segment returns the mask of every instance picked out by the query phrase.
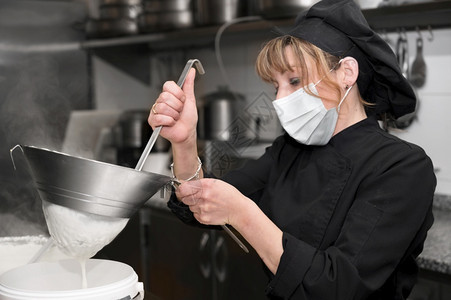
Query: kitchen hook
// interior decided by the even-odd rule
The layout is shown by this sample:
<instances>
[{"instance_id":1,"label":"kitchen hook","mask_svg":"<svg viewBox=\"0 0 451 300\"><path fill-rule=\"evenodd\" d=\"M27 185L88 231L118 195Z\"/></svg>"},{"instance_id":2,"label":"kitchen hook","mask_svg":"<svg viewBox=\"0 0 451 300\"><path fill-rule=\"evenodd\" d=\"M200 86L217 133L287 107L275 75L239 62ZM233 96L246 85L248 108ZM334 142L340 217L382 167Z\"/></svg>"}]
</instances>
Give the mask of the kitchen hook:
<instances>
[{"instance_id":1,"label":"kitchen hook","mask_svg":"<svg viewBox=\"0 0 451 300\"><path fill-rule=\"evenodd\" d=\"M434 37L431 25L428 25L428 30L429 34L428 38L427 38L429 42L432 42L434 39Z\"/></svg>"},{"instance_id":2,"label":"kitchen hook","mask_svg":"<svg viewBox=\"0 0 451 300\"><path fill-rule=\"evenodd\" d=\"M400 66L403 75L407 78L409 77L409 67L408 56L409 58L408 49L408 41L406 32L404 28L402 30L398 31L399 35L396 46L396 54L399 66Z\"/></svg>"},{"instance_id":3,"label":"kitchen hook","mask_svg":"<svg viewBox=\"0 0 451 300\"><path fill-rule=\"evenodd\" d=\"M423 39L421 31L419 27L420 26L416 26L416 31L420 39Z\"/></svg>"}]
</instances>

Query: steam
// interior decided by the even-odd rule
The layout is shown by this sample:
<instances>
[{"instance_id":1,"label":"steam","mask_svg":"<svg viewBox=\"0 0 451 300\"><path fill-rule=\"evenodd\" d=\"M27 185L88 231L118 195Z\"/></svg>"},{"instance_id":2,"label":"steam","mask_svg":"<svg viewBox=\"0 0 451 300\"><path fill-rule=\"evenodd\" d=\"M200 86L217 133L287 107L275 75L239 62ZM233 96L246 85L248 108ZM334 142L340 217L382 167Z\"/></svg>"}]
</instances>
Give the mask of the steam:
<instances>
[{"instance_id":1,"label":"steam","mask_svg":"<svg viewBox=\"0 0 451 300\"><path fill-rule=\"evenodd\" d=\"M16 75L8 79L10 84L8 91L0 103L0 121L3 141L1 155L2 163L8 167L2 168L0 194L0 206L2 214L0 218L1 236L18 235L27 235L46 232L45 222L42 211L41 202L33 186L31 179L28 174L28 166L24 161L16 166L18 170L14 171L9 155L9 149L18 144L32 145L42 147L58 149L64 137L64 129L71 109L68 97L61 88L58 75L59 67L58 62L50 55L25 56L15 69L17 73L7 72ZM20 163L20 150L14 155Z\"/></svg>"},{"instance_id":2,"label":"steam","mask_svg":"<svg viewBox=\"0 0 451 300\"><path fill-rule=\"evenodd\" d=\"M41 210L41 201L37 199L37 195L30 194L24 189L17 189L17 187L10 185L2 185L2 189L0 191L0 201L9 202L8 204L3 203L2 206L8 206L11 208L1 213L0 218L0 237L9 236L40 235L47 235L47 230L43 216L43 214L37 213ZM26 201L17 201L20 199Z\"/></svg>"},{"instance_id":3,"label":"steam","mask_svg":"<svg viewBox=\"0 0 451 300\"><path fill-rule=\"evenodd\" d=\"M2 126L9 145L14 147L13 143L24 144L23 143L54 148L61 143L64 133L63 129L68 117L70 106L68 102L68 98L61 89L58 74L58 63L50 56L33 56L25 58L19 65L18 73L14 84L0 107L0 115Z\"/></svg>"},{"instance_id":4,"label":"steam","mask_svg":"<svg viewBox=\"0 0 451 300\"><path fill-rule=\"evenodd\" d=\"M59 150L64 139L65 129L72 109L83 108L77 101L86 101L86 83L80 83L84 77L77 78L79 63L83 63L85 58L79 59L80 39L84 33L74 30L72 25L86 18L84 6L77 2L0 0L0 84L0 236L11 236L47 234L47 228L39 197L28 172L28 166L18 150L13 157L17 167L15 171L8 151L17 144L31 145Z\"/></svg>"}]
</instances>

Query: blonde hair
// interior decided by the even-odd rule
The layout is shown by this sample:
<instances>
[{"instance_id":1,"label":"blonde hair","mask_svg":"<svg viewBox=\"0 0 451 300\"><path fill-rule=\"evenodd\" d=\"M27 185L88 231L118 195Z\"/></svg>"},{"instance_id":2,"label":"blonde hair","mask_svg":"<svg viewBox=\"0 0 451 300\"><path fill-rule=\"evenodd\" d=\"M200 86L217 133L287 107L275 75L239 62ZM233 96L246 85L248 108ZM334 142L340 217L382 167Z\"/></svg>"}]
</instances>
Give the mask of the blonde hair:
<instances>
[{"instance_id":1,"label":"blonde hair","mask_svg":"<svg viewBox=\"0 0 451 300\"><path fill-rule=\"evenodd\" d=\"M256 63L256 71L258 75L264 82L273 83L274 71L282 73L288 71L292 72L295 71L289 63L285 49L290 46L297 60L297 65L301 73L302 85L305 86L311 83L309 71L306 66L305 56L308 55L314 63L319 76L326 85L335 90L337 95L342 95L342 91L339 85L332 78L330 70L336 68L339 62L339 58L324 51L307 41L292 36L286 35L272 39L264 45L257 58ZM307 93L314 95L311 91L307 89ZM338 99L326 99L333 101L338 101Z\"/></svg>"}]
</instances>

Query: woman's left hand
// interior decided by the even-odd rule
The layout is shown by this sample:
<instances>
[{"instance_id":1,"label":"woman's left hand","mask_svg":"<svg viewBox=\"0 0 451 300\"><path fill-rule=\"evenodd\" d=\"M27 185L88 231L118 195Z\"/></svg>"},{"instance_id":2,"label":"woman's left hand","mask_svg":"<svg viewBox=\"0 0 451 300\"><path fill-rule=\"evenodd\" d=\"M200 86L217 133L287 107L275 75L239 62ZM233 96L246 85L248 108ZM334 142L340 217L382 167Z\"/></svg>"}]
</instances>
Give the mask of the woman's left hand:
<instances>
[{"instance_id":1,"label":"woman's left hand","mask_svg":"<svg viewBox=\"0 0 451 300\"><path fill-rule=\"evenodd\" d=\"M179 200L188 205L194 216L200 223L208 225L220 225L229 224L234 226L234 221L238 216L241 200L247 199L244 195L239 192L235 187L221 180L208 178L185 182L178 187L176 191L176 194Z\"/></svg>"},{"instance_id":2,"label":"woman's left hand","mask_svg":"<svg viewBox=\"0 0 451 300\"><path fill-rule=\"evenodd\" d=\"M208 225L221 225L228 224L235 228L242 236L256 251L271 272L275 274L279 265L281 256L283 252L282 239L283 233L260 209L255 202L248 198L240 192L233 186L221 180L209 178L205 178L182 183L176 190L176 194L179 200L188 205L194 216L200 223Z\"/></svg>"}]
</instances>

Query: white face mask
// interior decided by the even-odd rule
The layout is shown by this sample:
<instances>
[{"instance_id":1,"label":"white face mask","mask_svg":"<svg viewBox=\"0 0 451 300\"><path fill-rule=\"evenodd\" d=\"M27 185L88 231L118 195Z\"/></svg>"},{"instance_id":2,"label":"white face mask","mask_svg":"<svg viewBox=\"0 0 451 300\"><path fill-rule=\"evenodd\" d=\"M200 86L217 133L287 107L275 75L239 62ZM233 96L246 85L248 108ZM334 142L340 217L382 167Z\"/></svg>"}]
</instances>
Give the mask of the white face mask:
<instances>
[{"instance_id":1,"label":"white face mask","mask_svg":"<svg viewBox=\"0 0 451 300\"><path fill-rule=\"evenodd\" d=\"M285 97L272 101L282 126L289 135L300 143L308 145L324 145L328 143L332 136L335 129L338 118L338 114L341 104L348 94L352 87L351 85L347 90L344 96L339 103L338 107L327 110L320 98L309 94L305 91L305 87L298 90ZM316 88L317 84L309 84L310 91L316 95L318 95Z\"/></svg>"}]
</instances>

